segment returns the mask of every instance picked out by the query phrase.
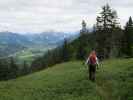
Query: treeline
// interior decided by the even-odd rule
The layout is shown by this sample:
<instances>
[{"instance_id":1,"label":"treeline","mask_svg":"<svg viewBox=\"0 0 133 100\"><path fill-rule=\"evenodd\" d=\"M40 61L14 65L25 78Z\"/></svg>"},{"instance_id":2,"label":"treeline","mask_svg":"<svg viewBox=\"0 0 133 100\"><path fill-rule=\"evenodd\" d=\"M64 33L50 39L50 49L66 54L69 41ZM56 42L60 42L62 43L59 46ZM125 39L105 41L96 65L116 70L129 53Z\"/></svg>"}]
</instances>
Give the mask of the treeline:
<instances>
[{"instance_id":1,"label":"treeline","mask_svg":"<svg viewBox=\"0 0 133 100\"><path fill-rule=\"evenodd\" d=\"M104 6L103 6L99 16L98 15L96 21L96 25L94 25L95 32L94 32L96 35L96 50L98 54L101 59L104 59L112 57L132 57L133 55L133 25L132 18L130 17L124 28L125 29L122 29L120 24L118 20L117 12L115 10L111 9L109 5L108 4Z\"/></svg>"},{"instance_id":2,"label":"treeline","mask_svg":"<svg viewBox=\"0 0 133 100\"><path fill-rule=\"evenodd\" d=\"M6 58L4 59L0 59L0 80L7 80L17 78L17 77L29 74L31 71L31 70L28 64L25 62L21 65L17 64L15 60L12 58Z\"/></svg>"},{"instance_id":3,"label":"treeline","mask_svg":"<svg viewBox=\"0 0 133 100\"><path fill-rule=\"evenodd\" d=\"M33 71L37 71L48 67L51 66L52 66L58 63L65 62L70 60L72 56L71 57L72 53L69 48L69 44L67 40L68 39L65 39L63 44L61 45L63 46L60 46L52 50L48 50L43 56L38 58L32 62L31 67L31 68Z\"/></svg>"},{"instance_id":4,"label":"treeline","mask_svg":"<svg viewBox=\"0 0 133 100\"><path fill-rule=\"evenodd\" d=\"M93 33L88 31L90 33L85 34L81 32L80 36L76 39L73 41L69 41L69 39L65 39L63 44L60 46L52 50L47 51L43 56L38 58L33 61L31 67L34 73L35 70L36 71L46 68L47 68L56 64L65 62L75 60L81 60L85 59L88 55L87 55L92 49L93 47L94 49L95 43L92 38L94 38Z\"/></svg>"}]
</instances>

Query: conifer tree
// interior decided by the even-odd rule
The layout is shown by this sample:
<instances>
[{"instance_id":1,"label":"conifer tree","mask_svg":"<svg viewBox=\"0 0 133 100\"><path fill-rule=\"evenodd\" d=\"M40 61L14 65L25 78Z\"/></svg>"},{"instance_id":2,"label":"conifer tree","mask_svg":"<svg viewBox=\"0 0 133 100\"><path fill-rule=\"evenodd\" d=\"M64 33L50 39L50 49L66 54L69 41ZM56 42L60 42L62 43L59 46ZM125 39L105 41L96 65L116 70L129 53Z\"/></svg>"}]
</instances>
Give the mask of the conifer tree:
<instances>
[{"instance_id":1,"label":"conifer tree","mask_svg":"<svg viewBox=\"0 0 133 100\"><path fill-rule=\"evenodd\" d=\"M62 60L65 62L70 60L70 54L68 46L68 42L67 39L64 39L64 42L62 48Z\"/></svg>"},{"instance_id":2,"label":"conifer tree","mask_svg":"<svg viewBox=\"0 0 133 100\"><path fill-rule=\"evenodd\" d=\"M87 27L86 29L86 24L85 20L83 20L81 26L82 24L82 28L80 32L79 42L77 50L76 57L77 59L81 60L85 59L86 53L85 47L87 46L88 40L88 35L90 35L86 33L88 33Z\"/></svg>"},{"instance_id":3,"label":"conifer tree","mask_svg":"<svg viewBox=\"0 0 133 100\"><path fill-rule=\"evenodd\" d=\"M84 60L86 56L86 51L84 45L83 46L80 42L78 49L77 50L76 58L80 60Z\"/></svg>"},{"instance_id":4,"label":"conifer tree","mask_svg":"<svg viewBox=\"0 0 133 100\"><path fill-rule=\"evenodd\" d=\"M26 75L26 74L30 73L29 67L27 63L25 62L27 61L24 61L22 71L22 75Z\"/></svg>"},{"instance_id":5,"label":"conifer tree","mask_svg":"<svg viewBox=\"0 0 133 100\"><path fill-rule=\"evenodd\" d=\"M117 15L116 11L112 10L110 6L107 3L106 5L102 7L102 13L101 11L100 16L98 16L96 20L97 20L96 27L96 40L97 42L96 49L100 58L109 58L110 56L111 50L115 43L112 42L114 42L113 40L114 38L112 37L116 37L113 35L116 35L114 30L119 27L117 21Z\"/></svg>"},{"instance_id":6,"label":"conifer tree","mask_svg":"<svg viewBox=\"0 0 133 100\"><path fill-rule=\"evenodd\" d=\"M133 22L131 16L126 24L123 37L123 41L122 44L123 42L122 46L123 44L122 49L123 54L130 57L133 56L133 47L132 49L133 45Z\"/></svg>"},{"instance_id":7,"label":"conifer tree","mask_svg":"<svg viewBox=\"0 0 133 100\"><path fill-rule=\"evenodd\" d=\"M17 77L18 73L18 67L13 58L11 56L10 61L10 70L11 78L13 78Z\"/></svg>"},{"instance_id":8,"label":"conifer tree","mask_svg":"<svg viewBox=\"0 0 133 100\"><path fill-rule=\"evenodd\" d=\"M84 35L88 33L87 24L84 19L82 22L82 29L80 31L80 35Z\"/></svg>"}]
</instances>

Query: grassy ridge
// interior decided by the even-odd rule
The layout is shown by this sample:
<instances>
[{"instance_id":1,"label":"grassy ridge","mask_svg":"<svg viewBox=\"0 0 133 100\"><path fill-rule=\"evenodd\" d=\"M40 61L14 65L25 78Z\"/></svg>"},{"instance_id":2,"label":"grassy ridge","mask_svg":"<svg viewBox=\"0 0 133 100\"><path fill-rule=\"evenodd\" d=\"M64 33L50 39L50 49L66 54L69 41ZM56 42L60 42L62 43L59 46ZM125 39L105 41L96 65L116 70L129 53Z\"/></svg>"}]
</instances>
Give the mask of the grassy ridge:
<instances>
[{"instance_id":1,"label":"grassy ridge","mask_svg":"<svg viewBox=\"0 0 133 100\"><path fill-rule=\"evenodd\" d=\"M133 98L133 91L132 93L133 87L133 59L125 59L121 60L111 60L105 61L101 64L101 68L97 71L97 78L96 83L93 83L88 80L88 76L86 67L81 63L83 62L71 62L57 65L52 68L49 68L43 71L35 73L31 75L13 80L0 82L0 100L132 100Z\"/></svg>"}]
</instances>

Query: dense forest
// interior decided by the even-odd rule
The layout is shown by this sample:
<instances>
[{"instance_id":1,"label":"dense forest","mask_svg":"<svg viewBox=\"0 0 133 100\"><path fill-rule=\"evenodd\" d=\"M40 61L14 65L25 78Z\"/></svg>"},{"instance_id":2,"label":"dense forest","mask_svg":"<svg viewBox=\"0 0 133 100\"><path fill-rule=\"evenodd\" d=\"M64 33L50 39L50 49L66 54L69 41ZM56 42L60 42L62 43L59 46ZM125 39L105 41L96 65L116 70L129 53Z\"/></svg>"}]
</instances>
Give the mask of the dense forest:
<instances>
[{"instance_id":1,"label":"dense forest","mask_svg":"<svg viewBox=\"0 0 133 100\"><path fill-rule=\"evenodd\" d=\"M93 26L93 31L89 31L87 28L87 23L84 19L82 22L82 30L81 28L79 37L72 41L68 40L70 39L65 39L63 44L54 49L50 50L49 50L42 56L34 60L30 66L26 64L26 62L25 61L23 65L17 65L14 59L13 58L5 59L1 59L0 62L0 80L6 80L18 77L19 76L25 75L30 73L44 69L54 65L58 63L66 62L72 60L85 60L89 54L90 50L96 50L99 59L102 60L112 58L122 58L122 57L126 58L133 57L133 24L132 17L129 17L129 19L125 25L122 29L121 25L118 20L118 16L116 11L111 8L107 3L105 6L103 6L101 11L97 17L96 22Z\"/></svg>"}]
</instances>

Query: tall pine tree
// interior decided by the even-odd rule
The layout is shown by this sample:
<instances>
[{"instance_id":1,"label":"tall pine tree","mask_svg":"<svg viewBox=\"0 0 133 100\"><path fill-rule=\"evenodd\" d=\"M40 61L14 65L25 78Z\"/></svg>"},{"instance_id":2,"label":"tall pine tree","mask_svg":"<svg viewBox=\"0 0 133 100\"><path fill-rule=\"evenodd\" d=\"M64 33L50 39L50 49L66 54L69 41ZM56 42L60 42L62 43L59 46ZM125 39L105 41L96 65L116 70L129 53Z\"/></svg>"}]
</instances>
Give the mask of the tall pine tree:
<instances>
[{"instance_id":1,"label":"tall pine tree","mask_svg":"<svg viewBox=\"0 0 133 100\"><path fill-rule=\"evenodd\" d=\"M116 35L114 30L119 27L117 21L117 15L116 11L112 10L110 6L107 3L106 5L102 7L102 12L101 10L100 16L97 17L96 30L96 39L97 43L96 44L96 48L98 55L101 59L105 58L109 58L111 53L112 47L113 47L115 43L112 42L114 42L113 38L114 39L113 37L116 37L113 35Z\"/></svg>"},{"instance_id":2,"label":"tall pine tree","mask_svg":"<svg viewBox=\"0 0 133 100\"><path fill-rule=\"evenodd\" d=\"M68 43L67 39L64 39L64 42L62 48L62 60L65 62L70 60L70 53L68 45Z\"/></svg>"},{"instance_id":3,"label":"tall pine tree","mask_svg":"<svg viewBox=\"0 0 133 100\"><path fill-rule=\"evenodd\" d=\"M88 30L86 27L87 25L84 19L82 22L82 30L81 28L80 33L79 42L76 54L76 58L80 60L84 60L86 56L86 52L85 48L87 45L88 39L87 41L88 37L87 39L89 31Z\"/></svg>"},{"instance_id":4,"label":"tall pine tree","mask_svg":"<svg viewBox=\"0 0 133 100\"><path fill-rule=\"evenodd\" d=\"M125 56L132 57L133 55L133 22L131 16L126 24L123 37L122 47L122 51Z\"/></svg>"}]
</instances>

